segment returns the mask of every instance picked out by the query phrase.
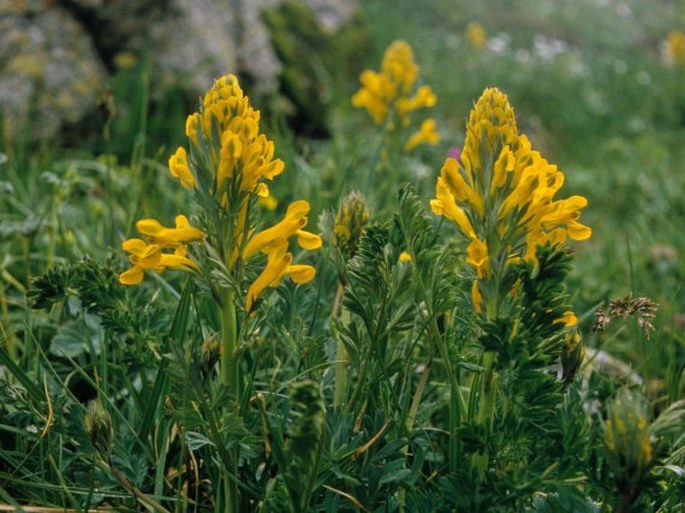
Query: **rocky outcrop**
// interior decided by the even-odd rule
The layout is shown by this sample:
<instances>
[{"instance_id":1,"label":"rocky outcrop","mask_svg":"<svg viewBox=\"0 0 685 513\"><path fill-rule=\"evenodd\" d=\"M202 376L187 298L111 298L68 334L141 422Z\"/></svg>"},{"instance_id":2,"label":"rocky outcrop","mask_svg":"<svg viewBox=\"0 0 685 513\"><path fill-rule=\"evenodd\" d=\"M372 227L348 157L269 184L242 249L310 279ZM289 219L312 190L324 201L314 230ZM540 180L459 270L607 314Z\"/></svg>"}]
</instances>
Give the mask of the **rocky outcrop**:
<instances>
[{"instance_id":1,"label":"rocky outcrop","mask_svg":"<svg viewBox=\"0 0 685 513\"><path fill-rule=\"evenodd\" d=\"M272 47L268 30L262 21L261 10L278 6L279 0L0 0L0 99L6 136L12 136L27 118L33 112L32 136L47 138L55 135L65 123L74 123L93 110L105 87L107 75L143 56L148 60L155 87L179 84L192 95L200 95L218 75L241 70L249 75L254 86L260 93L274 90L281 65ZM354 0L303 0L311 8L324 29L334 32L355 14Z\"/></svg>"},{"instance_id":2,"label":"rocky outcrop","mask_svg":"<svg viewBox=\"0 0 685 513\"><path fill-rule=\"evenodd\" d=\"M76 122L92 109L96 98L102 91L106 78L106 71L92 43L90 37L68 12L58 6L47 8L43 2L25 2L0 0L0 107L3 117L3 133L10 138L17 135L31 117L31 133L36 138L47 138L53 136L63 124Z\"/></svg>"}]
</instances>

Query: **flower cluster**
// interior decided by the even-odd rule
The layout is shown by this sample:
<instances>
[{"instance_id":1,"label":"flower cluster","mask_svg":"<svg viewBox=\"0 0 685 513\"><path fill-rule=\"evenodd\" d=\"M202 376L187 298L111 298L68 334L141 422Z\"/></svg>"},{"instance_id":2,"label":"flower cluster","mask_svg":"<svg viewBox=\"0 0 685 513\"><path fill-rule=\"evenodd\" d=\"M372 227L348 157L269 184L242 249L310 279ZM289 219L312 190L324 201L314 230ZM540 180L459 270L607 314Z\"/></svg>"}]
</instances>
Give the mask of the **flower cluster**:
<instances>
[{"instance_id":1,"label":"flower cluster","mask_svg":"<svg viewBox=\"0 0 685 513\"><path fill-rule=\"evenodd\" d=\"M674 30L669 33L665 42L665 52L667 61L670 63L678 66L685 67L685 32Z\"/></svg>"},{"instance_id":2,"label":"flower cluster","mask_svg":"<svg viewBox=\"0 0 685 513\"><path fill-rule=\"evenodd\" d=\"M282 221L260 232L256 232L251 207L258 199L271 198L266 182L283 173L284 162L274 157L274 144L259 130L260 113L250 105L235 76L229 75L217 80L205 96L198 111L189 116L186 123L186 134L190 142L189 151L180 146L169 160L169 171L184 188L193 191L196 202L205 213L202 229L191 227L184 215L177 218L176 229L164 228L152 219L137 222L137 229L149 238L149 244L139 239L126 240L123 246L130 254L134 267L120 276L121 283L138 284L143 278L142 269L151 269L160 272L167 268L201 270L198 264L187 258L186 244L204 238L212 261L218 255L225 273L240 274L244 263L260 253L266 254L266 266L248 289L245 304L246 310L251 311L255 301L265 288L277 286L284 276L290 276L296 283L304 283L314 278L315 270L311 265L292 265L293 256L288 250L290 237L295 237L302 248L315 250L321 246L321 238L304 230L310 208L309 203L303 200L293 202L288 208ZM162 252L167 248L172 249L173 253Z\"/></svg>"},{"instance_id":3,"label":"flower cluster","mask_svg":"<svg viewBox=\"0 0 685 513\"><path fill-rule=\"evenodd\" d=\"M437 181L435 199L431 200L431 208L435 214L444 216L454 222L471 241L467 249L467 262L476 270L477 280L482 281L494 275L499 276L506 265L523 259L537 264L536 248L547 244L562 245L568 237L577 240L588 239L592 230L578 222L580 211L588 202L584 197L576 196L558 200L554 198L564 183L564 174L532 148L526 135L519 134L513 110L505 94L495 88L487 88L480 97L470 115L465 142L460 162L453 158L447 158ZM471 292L477 309L482 301L481 293L475 281Z\"/></svg>"},{"instance_id":4,"label":"flower cluster","mask_svg":"<svg viewBox=\"0 0 685 513\"><path fill-rule=\"evenodd\" d=\"M427 85L417 86L419 75L419 66L415 63L411 47L407 42L399 40L392 43L385 52L382 60L380 72L365 70L360 77L362 87L352 98L353 107L366 109L369 114L377 125L386 125L392 128L394 119L398 120L403 127L409 126L412 112L437 105L437 99L431 87ZM429 118L423 122L419 131L409 138L404 148L408 151L421 144L437 144L439 140L434 120Z\"/></svg>"},{"instance_id":5,"label":"flower cluster","mask_svg":"<svg viewBox=\"0 0 685 513\"><path fill-rule=\"evenodd\" d=\"M652 443L647 418L639 398L627 392L622 392L609 407L608 417L605 423L604 442L610 461L622 478L634 485L638 483L649 467L653 456Z\"/></svg>"},{"instance_id":6,"label":"flower cluster","mask_svg":"<svg viewBox=\"0 0 685 513\"><path fill-rule=\"evenodd\" d=\"M486 48L487 42L487 34L483 26L479 23L475 22L472 22L467 25L465 32L467 41L472 48L476 50L482 50Z\"/></svg>"},{"instance_id":7,"label":"flower cluster","mask_svg":"<svg viewBox=\"0 0 685 513\"><path fill-rule=\"evenodd\" d=\"M175 222L176 228L166 228L154 219L144 219L137 222L136 226L139 232L148 238L148 242L142 239L135 238L124 241L122 245L123 249L128 252L132 267L120 275L120 283L127 285L135 285L142 281L145 269L153 270L160 273L168 268L175 269L199 271L199 266L193 261L187 257L187 249L186 244L200 240L204 237L204 233L198 228L191 227L185 215L177 215ZM171 252L163 250L172 250Z\"/></svg>"},{"instance_id":8,"label":"flower cluster","mask_svg":"<svg viewBox=\"0 0 685 513\"><path fill-rule=\"evenodd\" d=\"M363 195L357 191L352 191L343 199L335 218L334 233L334 245L339 249L346 259L353 257L365 226L368 222L370 217L370 212Z\"/></svg>"}]
</instances>

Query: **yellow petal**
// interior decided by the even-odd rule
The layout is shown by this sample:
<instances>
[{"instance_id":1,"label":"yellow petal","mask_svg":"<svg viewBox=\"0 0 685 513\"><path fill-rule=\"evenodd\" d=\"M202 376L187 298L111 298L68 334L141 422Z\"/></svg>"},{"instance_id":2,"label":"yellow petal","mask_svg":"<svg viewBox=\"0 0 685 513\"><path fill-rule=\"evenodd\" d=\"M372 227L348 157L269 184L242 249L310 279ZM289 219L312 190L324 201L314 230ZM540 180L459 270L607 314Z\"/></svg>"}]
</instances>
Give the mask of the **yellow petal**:
<instances>
[{"instance_id":1,"label":"yellow petal","mask_svg":"<svg viewBox=\"0 0 685 513\"><path fill-rule=\"evenodd\" d=\"M302 284L306 283L310 281L315 277L316 271L314 267L309 265L290 265L286 270L286 274L288 274L295 283Z\"/></svg>"},{"instance_id":2,"label":"yellow petal","mask_svg":"<svg viewBox=\"0 0 685 513\"><path fill-rule=\"evenodd\" d=\"M138 284L143 280L144 274L143 269L135 264L134 266L119 275L119 280L121 284L126 285L134 285Z\"/></svg>"},{"instance_id":3,"label":"yellow petal","mask_svg":"<svg viewBox=\"0 0 685 513\"><path fill-rule=\"evenodd\" d=\"M302 230L297 230L297 238L299 246L303 248L309 250L314 250L319 249L322 245L322 239L318 236L312 233Z\"/></svg>"}]
</instances>

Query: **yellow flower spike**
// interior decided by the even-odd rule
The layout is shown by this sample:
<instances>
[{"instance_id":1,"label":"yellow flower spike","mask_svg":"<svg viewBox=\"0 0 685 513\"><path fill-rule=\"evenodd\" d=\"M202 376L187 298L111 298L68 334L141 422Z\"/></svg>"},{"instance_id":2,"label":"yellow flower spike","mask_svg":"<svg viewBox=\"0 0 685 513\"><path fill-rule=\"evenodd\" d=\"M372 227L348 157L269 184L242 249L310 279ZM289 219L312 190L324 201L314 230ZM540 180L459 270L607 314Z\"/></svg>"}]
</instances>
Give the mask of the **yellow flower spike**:
<instances>
[{"instance_id":1,"label":"yellow flower spike","mask_svg":"<svg viewBox=\"0 0 685 513\"><path fill-rule=\"evenodd\" d=\"M467 259L466 261L476 269L478 278L480 279L487 276L489 268L489 258L487 243L476 238L472 240L467 249Z\"/></svg>"},{"instance_id":2,"label":"yellow flower spike","mask_svg":"<svg viewBox=\"0 0 685 513\"><path fill-rule=\"evenodd\" d=\"M407 263L413 261L412 257L410 253L406 251L402 251L399 256L399 262L403 263Z\"/></svg>"},{"instance_id":3,"label":"yellow flower spike","mask_svg":"<svg viewBox=\"0 0 685 513\"><path fill-rule=\"evenodd\" d=\"M404 147L405 151L410 151L421 144L436 145L440 142L440 137L436 129L436 123L434 119L430 118L423 121L419 131L413 134L407 141Z\"/></svg>"},{"instance_id":4,"label":"yellow flower spike","mask_svg":"<svg viewBox=\"0 0 685 513\"><path fill-rule=\"evenodd\" d=\"M180 146L175 153L170 158L168 163L170 172L174 177L178 178L184 188L189 189L193 189L196 184L195 179L188 167L186 149Z\"/></svg>"},{"instance_id":5,"label":"yellow flower spike","mask_svg":"<svg viewBox=\"0 0 685 513\"><path fill-rule=\"evenodd\" d=\"M176 228L166 228L157 221L153 219L146 219L140 220L135 224L138 231L149 238L151 242L166 246L173 246L199 240L204 237L204 232L196 228L191 227L187 219L183 214L176 217Z\"/></svg>"},{"instance_id":6,"label":"yellow flower spike","mask_svg":"<svg viewBox=\"0 0 685 513\"><path fill-rule=\"evenodd\" d=\"M411 112L423 108L433 107L436 103L437 99L431 87L424 84L414 91L418 79L419 67L415 62L412 50L409 44L400 40L392 43L385 52L381 64L380 72L366 70L360 74L361 89L354 94L352 98L353 107L365 109L377 125L382 125L388 121L391 113L394 109L402 126L409 126L409 116ZM393 127L388 127L391 132Z\"/></svg>"},{"instance_id":7,"label":"yellow flower spike","mask_svg":"<svg viewBox=\"0 0 685 513\"><path fill-rule=\"evenodd\" d=\"M303 199L290 204L283 220L275 225L256 234L249 240L243 252L243 258L246 260L256 253L271 245L274 241L289 238L307 225L307 215L310 209L309 203Z\"/></svg>"}]
</instances>

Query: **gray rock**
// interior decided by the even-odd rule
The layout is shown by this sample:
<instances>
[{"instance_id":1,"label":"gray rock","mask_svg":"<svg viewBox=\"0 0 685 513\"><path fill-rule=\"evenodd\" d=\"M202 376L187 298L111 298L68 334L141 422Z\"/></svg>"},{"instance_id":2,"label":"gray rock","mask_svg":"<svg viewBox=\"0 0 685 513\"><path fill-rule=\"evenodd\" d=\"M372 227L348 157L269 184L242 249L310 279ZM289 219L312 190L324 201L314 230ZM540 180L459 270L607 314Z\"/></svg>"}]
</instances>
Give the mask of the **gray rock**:
<instances>
[{"instance_id":1,"label":"gray rock","mask_svg":"<svg viewBox=\"0 0 685 513\"><path fill-rule=\"evenodd\" d=\"M94 48L89 36L69 14L57 6L47 8L40 2L0 0L0 106L3 116L3 132L9 141L16 136L32 112L31 136L37 139L49 138L55 135L65 123L76 122L95 107L96 98L102 93L106 76L106 72Z\"/></svg>"},{"instance_id":2,"label":"gray rock","mask_svg":"<svg viewBox=\"0 0 685 513\"><path fill-rule=\"evenodd\" d=\"M0 107L3 113L6 134L11 136L33 110L36 119L32 135L41 139L53 137L67 123L76 122L93 109L103 90L107 75L106 68L116 70L145 55L149 57L151 92L153 96L168 85L179 84L190 94L199 96L210 86L216 77L241 70L247 71L253 80L253 92L267 93L275 89L281 66L272 48L269 34L261 18L262 9L277 6L279 0L0 0ZM334 32L355 14L355 0L304 0L313 10L324 27Z\"/></svg>"}]
</instances>

